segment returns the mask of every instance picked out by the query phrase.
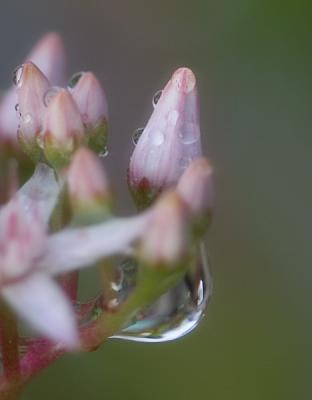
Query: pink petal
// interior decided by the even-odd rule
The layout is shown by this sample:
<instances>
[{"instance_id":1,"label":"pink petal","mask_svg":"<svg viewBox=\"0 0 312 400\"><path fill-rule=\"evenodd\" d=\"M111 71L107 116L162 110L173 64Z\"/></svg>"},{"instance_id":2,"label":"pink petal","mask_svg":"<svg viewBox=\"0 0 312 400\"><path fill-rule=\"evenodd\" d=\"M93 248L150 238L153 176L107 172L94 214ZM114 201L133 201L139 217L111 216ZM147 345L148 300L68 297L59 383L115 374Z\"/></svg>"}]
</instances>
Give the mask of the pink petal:
<instances>
[{"instance_id":1,"label":"pink petal","mask_svg":"<svg viewBox=\"0 0 312 400\"><path fill-rule=\"evenodd\" d=\"M143 233L147 226L149 219L149 214L145 213L138 216L127 218L117 218L107 222L97 225L88 227L73 229L66 229L49 237L46 248L42 256L37 259L36 264L37 268L48 271L53 274L57 274L81 268L90 266L100 259L106 257L118 254L124 254L128 252L130 247Z\"/></svg>"},{"instance_id":2,"label":"pink petal","mask_svg":"<svg viewBox=\"0 0 312 400\"><path fill-rule=\"evenodd\" d=\"M37 166L33 175L21 188L16 195L21 202L27 214L28 214L31 219L34 215L39 216L42 222L48 223L52 212L57 202L61 187L59 182L56 179L55 173L53 169L40 162Z\"/></svg>"},{"instance_id":3,"label":"pink petal","mask_svg":"<svg viewBox=\"0 0 312 400\"><path fill-rule=\"evenodd\" d=\"M79 341L74 312L70 303L61 289L51 278L41 273L34 273L29 276L18 283L5 286L1 289L1 294L4 298L22 319L39 332L56 342L60 342L66 346L72 348L79 346Z\"/></svg>"}]
</instances>

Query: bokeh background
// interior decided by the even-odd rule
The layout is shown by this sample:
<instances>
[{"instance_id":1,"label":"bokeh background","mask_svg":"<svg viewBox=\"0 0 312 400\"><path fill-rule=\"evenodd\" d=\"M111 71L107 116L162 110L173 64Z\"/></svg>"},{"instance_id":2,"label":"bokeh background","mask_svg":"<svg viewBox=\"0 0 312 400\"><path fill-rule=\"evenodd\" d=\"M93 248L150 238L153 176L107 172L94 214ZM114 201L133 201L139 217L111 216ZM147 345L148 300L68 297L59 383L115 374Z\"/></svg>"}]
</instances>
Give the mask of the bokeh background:
<instances>
[{"instance_id":1,"label":"bokeh background","mask_svg":"<svg viewBox=\"0 0 312 400\"><path fill-rule=\"evenodd\" d=\"M67 356L34 380L24 395L24 400L81 399L164 399L265 400L311 399L311 277L311 207L312 201L311 178L311 66L311 1L245 0L159 0L155 1L97 0L0 0L1 87L8 86L13 68L20 63L34 42L46 31L55 30L62 32L68 50L69 72L90 69L96 72L105 86L110 104L110 134L107 164L119 198L119 209L122 214L134 211L126 187L125 172L132 149L131 134L134 129L143 125L151 112L151 97L165 82L177 66L189 65L197 74L201 100L202 131L206 152L214 162L216 174L217 198L214 222L208 238L214 283L214 294L203 323L196 332L178 342L154 345L110 341L94 354Z\"/></svg>"}]
</instances>

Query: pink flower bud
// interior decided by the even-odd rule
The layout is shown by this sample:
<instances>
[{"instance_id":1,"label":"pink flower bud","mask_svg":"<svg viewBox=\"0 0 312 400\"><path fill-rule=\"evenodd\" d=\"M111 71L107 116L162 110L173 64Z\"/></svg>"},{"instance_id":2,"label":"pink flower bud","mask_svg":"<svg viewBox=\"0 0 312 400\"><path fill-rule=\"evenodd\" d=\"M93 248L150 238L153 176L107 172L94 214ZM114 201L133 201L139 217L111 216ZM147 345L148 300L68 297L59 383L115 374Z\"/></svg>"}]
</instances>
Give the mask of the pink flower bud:
<instances>
[{"instance_id":1,"label":"pink flower bud","mask_svg":"<svg viewBox=\"0 0 312 400\"><path fill-rule=\"evenodd\" d=\"M139 256L143 262L149 266L153 266L157 267L162 266L173 266L181 265L183 258L188 254L189 228L189 216L187 208L185 204L178 194L172 191L162 195L156 204L151 216L148 229L142 238L139 250Z\"/></svg>"},{"instance_id":2,"label":"pink flower bud","mask_svg":"<svg viewBox=\"0 0 312 400\"><path fill-rule=\"evenodd\" d=\"M77 104L83 119L83 122L91 129L95 129L104 121L108 120L108 107L105 93L98 80L92 72L82 72L72 78L75 82L71 84L71 93Z\"/></svg>"},{"instance_id":3,"label":"pink flower bud","mask_svg":"<svg viewBox=\"0 0 312 400\"><path fill-rule=\"evenodd\" d=\"M107 206L110 207L111 203L111 197L108 180L103 165L97 156L91 151L86 148L80 148L75 154L69 167L67 173L67 180L71 204L74 211L79 214L88 213L98 211L99 208L107 210Z\"/></svg>"},{"instance_id":4,"label":"pink flower bud","mask_svg":"<svg viewBox=\"0 0 312 400\"><path fill-rule=\"evenodd\" d=\"M81 72L73 76L69 85L70 85L72 95L78 106L89 137L89 146L96 151L103 152L106 146L107 136L108 107L105 93L98 80L92 72Z\"/></svg>"},{"instance_id":5,"label":"pink flower bud","mask_svg":"<svg viewBox=\"0 0 312 400\"><path fill-rule=\"evenodd\" d=\"M72 155L77 148L82 143L84 135L84 128L78 108L70 93L64 89L60 89L50 100L45 113L43 131L44 153L53 166L60 167L66 164L70 161Z\"/></svg>"},{"instance_id":6,"label":"pink flower bud","mask_svg":"<svg viewBox=\"0 0 312 400\"><path fill-rule=\"evenodd\" d=\"M52 32L43 36L28 55L25 59L32 61L43 72L52 85L62 85L65 81L65 68L66 60L64 47L62 39L59 34ZM15 87L11 87L4 95L1 100L0 107L0 142L9 144L16 147L17 143L17 138L18 120L16 116L15 106L18 102L16 91Z\"/></svg>"},{"instance_id":7,"label":"pink flower bud","mask_svg":"<svg viewBox=\"0 0 312 400\"><path fill-rule=\"evenodd\" d=\"M52 85L63 85L66 80L65 72L66 58L65 52L64 45L61 35L55 32L49 32L42 37L37 43L28 56L27 59L31 60L35 64L36 64L47 77Z\"/></svg>"},{"instance_id":8,"label":"pink flower bud","mask_svg":"<svg viewBox=\"0 0 312 400\"><path fill-rule=\"evenodd\" d=\"M45 76L33 62L27 62L16 70L15 79L18 104L18 111L20 115L20 119L19 132L24 141L29 142L33 142L36 137L42 129L42 123L45 110L43 99L45 94L50 86L49 82Z\"/></svg>"},{"instance_id":9,"label":"pink flower bud","mask_svg":"<svg viewBox=\"0 0 312 400\"><path fill-rule=\"evenodd\" d=\"M213 204L214 191L213 188L213 170L211 165L206 158L202 157L192 162L183 174L178 182L177 189L178 192L188 205L191 211L194 216L204 216L212 208Z\"/></svg>"},{"instance_id":10,"label":"pink flower bud","mask_svg":"<svg viewBox=\"0 0 312 400\"><path fill-rule=\"evenodd\" d=\"M176 183L183 172L192 160L202 156L201 144L196 80L192 71L187 68L180 68L175 72L163 91L155 107L154 111L143 132L131 157L129 169L129 185L136 197L141 195L145 196L145 191L157 192Z\"/></svg>"}]
</instances>

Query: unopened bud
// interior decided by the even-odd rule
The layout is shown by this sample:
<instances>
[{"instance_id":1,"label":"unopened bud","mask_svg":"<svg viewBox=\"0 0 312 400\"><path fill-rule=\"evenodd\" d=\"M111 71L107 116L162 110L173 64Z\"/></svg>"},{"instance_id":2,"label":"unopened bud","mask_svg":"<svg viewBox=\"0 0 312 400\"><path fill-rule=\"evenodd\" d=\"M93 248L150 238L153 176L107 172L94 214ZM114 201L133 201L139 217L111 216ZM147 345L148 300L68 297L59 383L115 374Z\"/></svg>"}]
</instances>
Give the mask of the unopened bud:
<instances>
[{"instance_id":1,"label":"unopened bud","mask_svg":"<svg viewBox=\"0 0 312 400\"><path fill-rule=\"evenodd\" d=\"M107 131L108 109L106 96L104 90L95 76L92 72L81 72L74 75L69 83L72 95L77 104L86 128L89 141L89 147L97 152L103 152L107 143Z\"/></svg>"},{"instance_id":2,"label":"unopened bud","mask_svg":"<svg viewBox=\"0 0 312 400\"><path fill-rule=\"evenodd\" d=\"M176 192L171 192L165 193L161 196L153 209L150 222L149 227L142 239L139 251L139 257L142 262L148 266L166 268L176 268L184 265L188 257L188 247L190 238L189 233L189 215L188 210L184 202Z\"/></svg>"},{"instance_id":3,"label":"unopened bud","mask_svg":"<svg viewBox=\"0 0 312 400\"><path fill-rule=\"evenodd\" d=\"M137 203L148 205L158 192L177 183L178 180L191 161L201 156L201 145L197 91L195 75L189 68L180 68L174 74L162 92L151 117L139 139L130 161L128 180L131 191Z\"/></svg>"},{"instance_id":4,"label":"unopened bud","mask_svg":"<svg viewBox=\"0 0 312 400\"><path fill-rule=\"evenodd\" d=\"M62 39L60 35L54 32L50 32L43 36L36 44L26 58L26 59L34 63L43 73L51 83L53 85L61 85L65 83L65 66L66 62L65 51ZM1 98L0 109L0 144L3 143L10 145L12 147L17 148L17 141L18 120L16 117L16 112L15 107L18 102L16 91L16 88L13 86L7 90Z\"/></svg>"},{"instance_id":5,"label":"unopened bud","mask_svg":"<svg viewBox=\"0 0 312 400\"><path fill-rule=\"evenodd\" d=\"M110 212L112 204L111 192L109 186L108 179L100 159L90 150L86 148L80 148L75 154L69 167L67 173L67 177L68 189L71 206L75 215L81 218L96 216L100 218L107 216Z\"/></svg>"},{"instance_id":6,"label":"unopened bud","mask_svg":"<svg viewBox=\"0 0 312 400\"><path fill-rule=\"evenodd\" d=\"M26 153L33 159L37 161L39 157L39 147L37 143L37 138L42 129L43 118L45 111L43 99L50 85L48 80L36 65L31 62L27 62L17 69L15 73L15 80L18 104L16 106L19 117L19 124L18 133L19 139Z\"/></svg>"},{"instance_id":7,"label":"unopened bud","mask_svg":"<svg viewBox=\"0 0 312 400\"><path fill-rule=\"evenodd\" d=\"M78 108L70 93L64 89L60 89L50 100L46 110L42 137L44 149L44 153L48 161L56 168L61 168L69 163L75 150L82 144L84 137L84 128Z\"/></svg>"},{"instance_id":8,"label":"unopened bud","mask_svg":"<svg viewBox=\"0 0 312 400\"><path fill-rule=\"evenodd\" d=\"M206 158L203 157L193 161L181 177L177 186L177 191L188 205L193 218L195 231L200 235L204 233L211 219L211 216L214 198L213 175L213 170L211 165Z\"/></svg>"},{"instance_id":9,"label":"unopened bud","mask_svg":"<svg viewBox=\"0 0 312 400\"><path fill-rule=\"evenodd\" d=\"M50 81L52 85L63 85L66 79L65 76L65 72L66 58L64 44L61 35L55 32L49 32L42 37L36 44L29 54L28 59L38 66Z\"/></svg>"}]
</instances>

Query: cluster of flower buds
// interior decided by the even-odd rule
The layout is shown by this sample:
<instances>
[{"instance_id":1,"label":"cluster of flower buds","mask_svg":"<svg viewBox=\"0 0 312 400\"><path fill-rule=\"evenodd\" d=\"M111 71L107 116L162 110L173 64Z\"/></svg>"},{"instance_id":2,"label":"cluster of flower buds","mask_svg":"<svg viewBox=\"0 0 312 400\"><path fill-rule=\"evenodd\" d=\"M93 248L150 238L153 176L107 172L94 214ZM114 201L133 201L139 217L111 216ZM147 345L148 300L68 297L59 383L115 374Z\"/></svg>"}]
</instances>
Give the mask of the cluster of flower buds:
<instances>
[{"instance_id":1,"label":"cluster of flower buds","mask_svg":"<svg viewBox=\"0 0 312 400\"><path fill-rule=\"evenodd\" d=\"M128 177L129 187L140 213L134 216L120 218L113 214L113 198L110 184L100 156L106 153L108 110L105 92L93 72L83 72L74 75L67 86L63 87L65 79L65 53L61 38L54 32L44 37L14 74L14 86L3 97L0 104L0 167L8 171L7 143L17 151L13 154L19 163L22 150L35 164L32 174L0 209L0 298L31 327L46 338L67 348L91 348L122 328L133 315L131 296L135 298L135 310L146 307L145 298L156 301L161 292L162 280L169 278L178 271L180 277L185 275L198 256L199 245L207 228L213 202L212 167L208 160L202 156L196 78L189 68L180 68L174 73L164 89L155 96L153 113L137 141L129 164ZM116 321L105 317L105 306L101 307L102 323L87 325L81 324L81 313L74 304L79 301L66 290L63 277L75 283L79 269L100 266L106 279L113 275L105 273L105 261L117 255L131 260L137 271L138 288L144 286L144 271L159 271L143 292L152 291L147 297L140 297L133 288L120 305L120 314ZM11 191L10 187L3 185L3 190Z\"/></svg>"}]
</instances>

